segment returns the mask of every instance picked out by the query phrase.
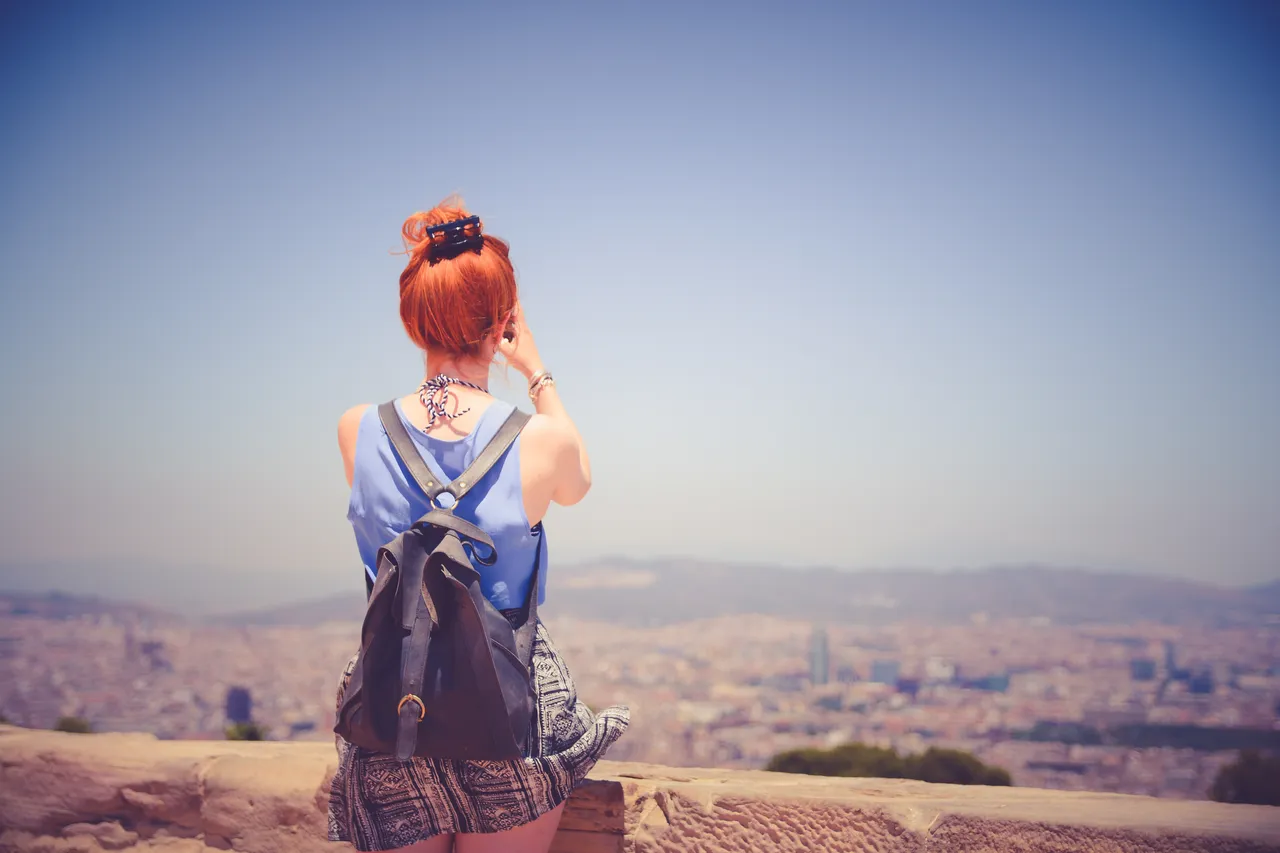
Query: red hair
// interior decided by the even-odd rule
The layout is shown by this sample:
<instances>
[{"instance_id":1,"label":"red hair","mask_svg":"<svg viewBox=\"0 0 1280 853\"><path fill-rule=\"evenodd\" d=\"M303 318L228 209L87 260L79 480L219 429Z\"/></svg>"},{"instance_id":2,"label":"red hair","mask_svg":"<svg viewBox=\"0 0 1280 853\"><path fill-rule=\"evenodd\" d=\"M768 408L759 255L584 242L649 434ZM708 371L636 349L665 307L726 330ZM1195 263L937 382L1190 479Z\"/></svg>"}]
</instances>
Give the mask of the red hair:
<instances>
[{"instance_id":1,"label":"red hair","mask_svg":"<svg viewBox=\"0 0 1280 853\"><path fill-rule=\"evenodd\" d=\"M413 213L403 224L402 233L409 260L400 277L400 314L406 333L420 348L438 350L454 356L477 357L482 343L496 333L517 304L517 287L507 242L490 235L484 235L481 251L467 250L451 258L431 259L433 239L426 236L426 228L471 216L460 199L453 196L429 211ZM479 226L467 226L465 233L473 236ZM436 241L443 239L443 233L434 235Z\"/></svg>"}]
</instances>

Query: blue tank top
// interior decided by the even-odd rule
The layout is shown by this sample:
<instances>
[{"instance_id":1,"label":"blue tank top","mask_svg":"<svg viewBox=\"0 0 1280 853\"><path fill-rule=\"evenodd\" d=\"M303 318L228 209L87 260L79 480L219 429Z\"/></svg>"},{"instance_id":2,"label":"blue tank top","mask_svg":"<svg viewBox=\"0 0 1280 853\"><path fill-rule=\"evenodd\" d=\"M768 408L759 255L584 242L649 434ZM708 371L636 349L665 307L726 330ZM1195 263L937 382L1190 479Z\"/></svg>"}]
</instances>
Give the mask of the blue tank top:
<instances>
[{"instance_id":1,"label":"blue tank top","mask_svg":"<svg viewBox=\"0 0 1280 853\"><path fill-rule=\"evenodd\" d=\"M498 610L522 607L531 582L535 560L541 548L541 570L538 597L539 606L544 603L548 563L545 530L531 531L524 508L519 457L519 437L482 479L473 486L454 511L460 517L477 525L492 537L497 551L497 561L489 567L471 559L480 576L484 594ZM377 550L400 534L428 511L428 499L396 455L376 410L371 404L362 417L358 431L348 514L366 573L375 579ZM397 398L396 410L432 473L444 484L460 475L499 428L515 406L497 399L482 412L470 434L459 440L445 440L425 435L404 416Z\"/></svg>"}]
</instances>

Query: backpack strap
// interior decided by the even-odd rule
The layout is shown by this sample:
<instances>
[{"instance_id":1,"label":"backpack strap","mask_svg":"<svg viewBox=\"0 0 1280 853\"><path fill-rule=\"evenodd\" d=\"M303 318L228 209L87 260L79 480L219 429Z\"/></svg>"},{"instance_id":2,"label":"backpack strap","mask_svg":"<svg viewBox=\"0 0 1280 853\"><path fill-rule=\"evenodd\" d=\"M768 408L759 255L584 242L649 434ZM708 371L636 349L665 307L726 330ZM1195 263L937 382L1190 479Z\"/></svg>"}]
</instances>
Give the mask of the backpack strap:
<instances>
[{"instance_id":1,"label":"backpack strap","mask_svg":"<svg viewBox=\"0 0 1280 853\"><path fill-rule=\"evenodd\" d=\"M538 597L541 575L544 569L542 562L543 553L546 548L545 533L541 520L536 526L538 533L538 543L535 556L535 564L525 602L520 626L515 632L516 653L519 660L532 672L532 650L538 622Z\"/></svg>"},{"instance_id":2,"label":"backpack strap","mask_svg":"<svg viewBox=\"0 0 1280 853\"><path fill-rule=\"evenodd\" d=\"M446 484L441 484L431 472L401 421L393 400L380 405L378 409L379 417L396 452L433 506L440 494L448 492L454 500L454 505L487 473L515 440L531 416L517 408L513 409L495 434L467 468L456 478Z\"/></svg>"},{"instance_id":3,"label":"backpack strap","mask_svg":"<svg viewBox=\"0 0 1280 853\"><path fill-rule=\"evenodd\" d=\"M532 416L514 407L495 434L476 457L466 470L444 487L443 491L447 492L454 497L455 503L471 490L478 481L482 479L513 443Z\"/></svg>"},{"instance_id":4,"label":"backpack strap","mask_svg":"<svg viewBox=\"0 0 1280 853\"><path fill-rule=\"evenodd\" d=\"M425 462L404 426L397 411L394 399L378 406L378 415L396 454L404 464L413 478L425 493L429 501L434 504L436 498L444 489Z\"/></svg>"}]
</instances>

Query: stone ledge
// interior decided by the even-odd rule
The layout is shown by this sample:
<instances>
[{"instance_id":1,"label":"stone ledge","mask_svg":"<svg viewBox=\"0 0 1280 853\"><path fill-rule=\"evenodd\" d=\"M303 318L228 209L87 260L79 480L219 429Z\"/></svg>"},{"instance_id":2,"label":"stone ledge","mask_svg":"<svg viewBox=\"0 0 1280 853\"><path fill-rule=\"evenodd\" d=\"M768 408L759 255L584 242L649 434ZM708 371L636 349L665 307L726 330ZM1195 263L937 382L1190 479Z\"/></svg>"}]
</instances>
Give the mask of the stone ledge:
<instances>
[{"instance_id":1,"label":"stone ledge","mask_svg":"<svg viewBox=\"0 0 1280 853\"><path fill-rule=\"evenodd\" d=\"M873 851L973 851L1163 851L1171 853L1280 851L1280 808L1162 800L1138 796L930 784L903 780L837 779L762 772L681 768L603 761L571 799L552 850L556 853L647 853L651 851ZM211 849L261 853L301 853L345 847L325 841L325 805L337 754L330 743L161 741L147 734L77 735L0 726L0 851L47 853L94 853L162 848L168 853L205 853Z\"/></svg>"}]
</instances>

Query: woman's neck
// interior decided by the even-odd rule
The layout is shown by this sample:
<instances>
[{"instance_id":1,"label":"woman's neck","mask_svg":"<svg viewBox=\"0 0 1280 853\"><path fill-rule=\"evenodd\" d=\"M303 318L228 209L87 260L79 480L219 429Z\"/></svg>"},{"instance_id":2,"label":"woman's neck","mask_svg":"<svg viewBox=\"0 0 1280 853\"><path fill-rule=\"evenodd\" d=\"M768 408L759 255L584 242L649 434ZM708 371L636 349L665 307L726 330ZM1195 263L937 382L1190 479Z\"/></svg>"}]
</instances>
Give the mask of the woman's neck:
<instances>
[{"instance_id":1,"label":"woman's neck","mask_svg":"<svg viewBox=\"0 0 1280 853\"><path fill-rule=\"evenodd\" d=\"M487 389L489 382L489 366L472 359L460 359L454 356L428 352L425 362L425 368L426 374L423 381L428 380L442 373L452 378L461 379Z\"/></svg>"}]
</instances>

